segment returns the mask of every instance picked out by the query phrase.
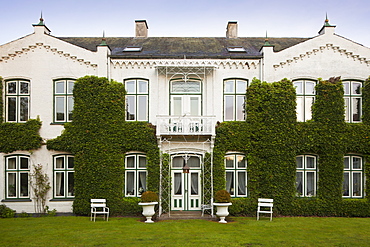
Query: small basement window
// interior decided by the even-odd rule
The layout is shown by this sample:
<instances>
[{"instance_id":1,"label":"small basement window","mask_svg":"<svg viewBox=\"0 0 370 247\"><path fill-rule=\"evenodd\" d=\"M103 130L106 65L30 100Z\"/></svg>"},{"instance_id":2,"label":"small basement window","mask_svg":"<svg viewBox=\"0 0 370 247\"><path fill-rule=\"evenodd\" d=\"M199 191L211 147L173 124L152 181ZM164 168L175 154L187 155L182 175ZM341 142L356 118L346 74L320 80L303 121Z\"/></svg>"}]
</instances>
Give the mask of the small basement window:
<instances>
[{"instance_id":1,"label":"small basement window","mask_svg":"<svg viewBox=\"0 0 370 247\"><path fill-rule=\"evenodd\" d=\"M227 47L228 52L246 52L245 48L240 46L237 46L233 47Z\"/></svg>"},{"instance_id":2,"label":"small basement window","mask_svg":"<svg viewBox=\"0 0 370 247\"><path fill-rule=\"evenodd\" d=\"M142 51L142 47L126 46L128 47L125 47L123 51L126 52L140 52Z\"/></svg>"}]
</instances>

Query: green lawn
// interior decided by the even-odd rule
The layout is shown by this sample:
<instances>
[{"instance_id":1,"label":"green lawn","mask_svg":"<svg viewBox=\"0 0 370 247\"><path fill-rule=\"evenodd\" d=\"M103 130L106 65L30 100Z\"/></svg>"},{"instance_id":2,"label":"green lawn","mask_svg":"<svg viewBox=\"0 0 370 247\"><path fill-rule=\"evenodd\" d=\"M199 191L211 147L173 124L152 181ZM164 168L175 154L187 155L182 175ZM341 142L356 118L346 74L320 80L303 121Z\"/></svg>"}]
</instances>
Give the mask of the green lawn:
<instances>
[{"instance_id":1,"label":"green lawn","mask_svg":"<svg viewBox=\"0 0 370 247\"><path fill-rule=\"evenodd\" d=\"M60 217L20 218L0 219L0 246L7 246L216 246L354 246L370 246L370 218L331 218L309 217L290 217L274 218L271 223L267 218L257 221L253 218L246 218L242 217L230 218L228 224L220 224L215 221L199 220L188 220L160 221L153 224L144 224L141 218L110 218L108 223L100 218L95 222L90 222L88 217Z\"/></svg>"}]
</instances>

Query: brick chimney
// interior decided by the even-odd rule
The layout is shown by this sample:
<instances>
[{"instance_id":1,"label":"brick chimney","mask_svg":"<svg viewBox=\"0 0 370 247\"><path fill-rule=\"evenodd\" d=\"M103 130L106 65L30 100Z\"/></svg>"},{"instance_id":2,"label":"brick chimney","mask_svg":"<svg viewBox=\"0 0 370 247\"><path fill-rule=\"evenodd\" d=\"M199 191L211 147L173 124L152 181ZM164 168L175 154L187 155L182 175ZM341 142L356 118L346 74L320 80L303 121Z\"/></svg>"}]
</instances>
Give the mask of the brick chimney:
<instances>
[{"instance_id":1,"label":"brick chimney","mask_svg":"<svg viewBox=\"0 0 370 247\"><path fill-rule=\"evenodd\" d=\"M136 26L135 33L135 37L138 38L147 38L148 36L148 26L146 20L135 20L135 28Z\"/></svg>"},{"instance_id":2,"label":"brick chimney","mask_svg":"<svg viewBox=\"0 0 370 247\"><path fill-rule=\"evenodd\" d=\"M227 25L226 34L226 38L237 38L238 36L238 32L237 21L229 21Z\"/></svg>"}]
</instances>

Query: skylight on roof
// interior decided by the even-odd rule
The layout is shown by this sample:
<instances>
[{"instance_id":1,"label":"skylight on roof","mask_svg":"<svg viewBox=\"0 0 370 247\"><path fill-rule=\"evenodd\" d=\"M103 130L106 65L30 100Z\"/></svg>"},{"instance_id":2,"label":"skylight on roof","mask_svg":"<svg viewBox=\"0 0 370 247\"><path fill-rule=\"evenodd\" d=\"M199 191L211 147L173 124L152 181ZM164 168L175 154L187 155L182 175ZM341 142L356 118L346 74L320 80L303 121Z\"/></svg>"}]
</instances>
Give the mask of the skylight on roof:
<instances>
[{"instance_id":1,"label":"skylight on roof","mask_svg":"<svg viewBox=\"0 0 370 247\"><path fill-rule=\"evenodd\" d=\"M227 47L228 52L246 52L245 48L240 46L237 46L233 47Z\"/></svg>"},{"instance_id":2,"label":"skylight on roof","mask_svg":"<svg viewBox=\"0 0 370 247\"><path fill-rule=\"evenodd\" d=\"M142 49L142 47L126 46L128 47L125 47L123 51L126 52L140 52Z\"/></svg>"}]
</instances>

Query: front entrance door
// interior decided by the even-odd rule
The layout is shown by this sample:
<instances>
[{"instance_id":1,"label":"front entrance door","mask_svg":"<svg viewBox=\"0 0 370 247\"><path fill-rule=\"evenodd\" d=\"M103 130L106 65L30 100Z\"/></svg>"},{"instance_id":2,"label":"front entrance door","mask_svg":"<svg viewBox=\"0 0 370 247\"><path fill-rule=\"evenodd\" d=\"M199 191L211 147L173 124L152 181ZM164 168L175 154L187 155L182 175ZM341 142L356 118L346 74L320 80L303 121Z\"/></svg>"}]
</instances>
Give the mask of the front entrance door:
<instances>
[{"instance_id":1,"label":"front entrance door","mask_svg":"<svg viewBox=\"0 0 370 247\"><path fill-rule=\"evenodd\" d=\"M171 199L171 210L201 210L201 182L200 180L201 168L200 164L201 156L195 155L177 155L172 157L172 169L171 174L172 178ZM183 173L182 167L186 164L190 167L189 173Z\"/></svg>"}]
</instances>

